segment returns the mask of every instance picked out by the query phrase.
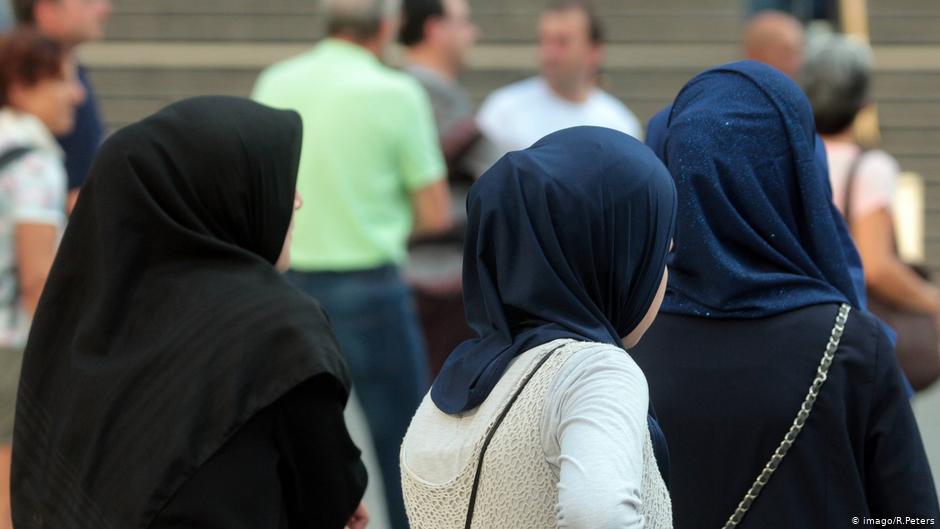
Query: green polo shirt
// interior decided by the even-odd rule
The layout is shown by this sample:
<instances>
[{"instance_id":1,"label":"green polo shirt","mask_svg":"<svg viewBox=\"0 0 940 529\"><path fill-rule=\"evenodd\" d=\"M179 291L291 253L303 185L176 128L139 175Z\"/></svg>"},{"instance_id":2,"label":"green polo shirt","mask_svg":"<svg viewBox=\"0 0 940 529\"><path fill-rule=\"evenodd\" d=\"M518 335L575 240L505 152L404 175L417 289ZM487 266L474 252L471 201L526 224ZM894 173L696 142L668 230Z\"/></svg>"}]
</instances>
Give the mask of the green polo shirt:
<instances>
[{"instance_id":1,"label":"green polo shirt","mask_svg":"<svg viewBox=\"0 0 940 529\"><path fill-rule=\"evenodd\" d=\"M295 214L295 228L292 246L292 268L303 271L349 271L403 263L407 257L406 244L414 222L410 194L444 177L445 168L429 103L423 89L409 76L385 66L364 48L341 40L326 39L306 53L269 67L259 76L252 98L273 107L293 109L301 115L303 122L303 145L297 184L304 204Z\"/></svg>"}]
</instances>

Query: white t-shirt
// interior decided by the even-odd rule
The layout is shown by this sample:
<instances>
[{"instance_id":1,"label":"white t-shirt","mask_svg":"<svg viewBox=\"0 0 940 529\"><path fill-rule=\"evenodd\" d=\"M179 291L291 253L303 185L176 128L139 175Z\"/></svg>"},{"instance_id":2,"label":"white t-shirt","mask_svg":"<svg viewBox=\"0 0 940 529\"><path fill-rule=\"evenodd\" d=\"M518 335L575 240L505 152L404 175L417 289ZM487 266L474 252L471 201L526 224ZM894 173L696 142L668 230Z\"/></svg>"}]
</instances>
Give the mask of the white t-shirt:
<instances>
[{"instance_id":1,"label":"white t-shirt","mask_svg":"<svg viewBox=\"0 0 940 529\"><path fill-rule=\"evenodd\" d=\"M60 236L66 222L65 205L67 178L63 163L64 155L55 139L38 119L30 115L3 108L0 112L0 154L16 147L29 147L33 149L0 170L0 347L21 348L25 345L31 321L21 304L16 267L15 242L15 229L17 224L48 224L57 227Z\"/></svg>"},{"instance_id":2,"label":"white t-shirt","mask_svg":"<svg viewBox=\"0 0 940 529\"><path fill-rule=\"evenodd\" d=\"M898 163L892 156L881 150L866 151L857 167L851 197L851 222L881 209L891 209L895 196L899 167ZM861 152L861 148L851 142L835 142L825 141L829 170L829 174L833 192L833 200L839 210L844 214L845 208L846 187L849 177L849 172Z\"/></svg>"},{"instance_id":3,"label":"white t-shirt","mask_svg":"<svg viewBox=\"0 0 940 529\"><path fill-rule=\"evenodd\" d=\"M584 103L574 103L563 99L556 94L542 77L536 76L504 87L494 92L484 101L477 114L477 124L492 148L488 156L490 165L505 153L527 148L543 137L553 132L575 126L600 126L620 131L642 140L643 129L640 122L632 112L616 98L600 89L594 89Z\"/></svg>"}]
</instances>

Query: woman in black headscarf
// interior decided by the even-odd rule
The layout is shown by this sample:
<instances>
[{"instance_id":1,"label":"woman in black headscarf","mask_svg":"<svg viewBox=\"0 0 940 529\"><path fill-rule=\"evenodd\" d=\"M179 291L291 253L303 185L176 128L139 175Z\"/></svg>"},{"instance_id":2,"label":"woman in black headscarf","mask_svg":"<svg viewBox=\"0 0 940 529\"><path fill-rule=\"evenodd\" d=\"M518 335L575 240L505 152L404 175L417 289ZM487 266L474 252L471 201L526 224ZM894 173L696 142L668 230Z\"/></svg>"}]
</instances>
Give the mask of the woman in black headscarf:
<instances>
[{"instance_id":1,"label":"woman in black headscarf","mask_svg":"<svg viewBox=\"0 0 940 529\"><path fill-rule=\"evenodd\" d=\"M239 528L362 527L366 520L360 501L367 479L356 448L350 441L342 417L350 382L327 319L317 304L287 284L274 267L285 268L293 209L299 205L294 189L301 145L301 121L294 112L276 111L242 99L211 97L182 101L116 133L104 144L73 215L40 302L25 355L15 426L12 487L14 524L21 529Z\"/></svg>"}]
</instances>

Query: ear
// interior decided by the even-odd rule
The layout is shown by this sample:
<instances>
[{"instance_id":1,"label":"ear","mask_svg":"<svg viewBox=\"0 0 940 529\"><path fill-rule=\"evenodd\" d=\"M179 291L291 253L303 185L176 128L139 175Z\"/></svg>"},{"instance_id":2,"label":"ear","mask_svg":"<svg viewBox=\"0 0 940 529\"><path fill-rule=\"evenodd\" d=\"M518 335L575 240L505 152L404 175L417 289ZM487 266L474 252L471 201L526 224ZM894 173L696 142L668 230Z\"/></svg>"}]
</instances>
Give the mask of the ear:
<instances>
[{"instance_id":1,"label":"ear","mask_svg":"<svg viewBox=\"0 0 940 529\"><path fill-rule=\"evenodd\" d=\"M377 38L382 48L383 47L396 39L400 29L400 16L389 16L381 19L380 24L379 31Z\"/></svg>"}]
</instances>

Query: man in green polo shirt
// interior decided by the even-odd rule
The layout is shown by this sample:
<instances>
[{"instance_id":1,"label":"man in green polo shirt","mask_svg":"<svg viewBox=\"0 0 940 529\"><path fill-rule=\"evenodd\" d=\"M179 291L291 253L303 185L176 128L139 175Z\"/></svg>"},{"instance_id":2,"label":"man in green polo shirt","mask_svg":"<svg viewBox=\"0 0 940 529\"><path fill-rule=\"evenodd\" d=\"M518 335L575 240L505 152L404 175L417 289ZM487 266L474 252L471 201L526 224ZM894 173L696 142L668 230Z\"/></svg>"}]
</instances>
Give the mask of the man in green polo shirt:
<instances>
[{"instance_id":1,"label":"man in green polo shirt","mask_svg":"<svg viewBox=\"0 0 940 529\"><path fill-rule=\"evenodd\" d=\"M407 257L406 241L414 234L434 234L450 227L450 202L444 166L428 98L415 80L380 63L379 56L397 34L399 0L325 0L324 7L328 37L308 52L267 68L257 81L253 98L268 105L296 110L304 120L303 146L297 185L305 205L296 212L290 279L318 300L332 319L335 334L347 358L374 440L388 502L390 519L395 529L408 528L401 497L398 452L408 425L428 386L427 360L410 293L399 272Z\"/></svg>"}]
</instances>

